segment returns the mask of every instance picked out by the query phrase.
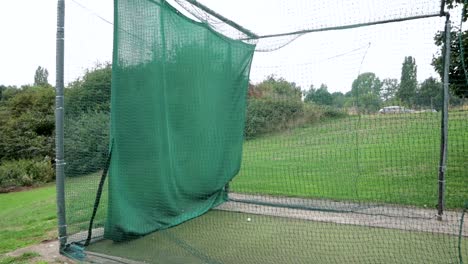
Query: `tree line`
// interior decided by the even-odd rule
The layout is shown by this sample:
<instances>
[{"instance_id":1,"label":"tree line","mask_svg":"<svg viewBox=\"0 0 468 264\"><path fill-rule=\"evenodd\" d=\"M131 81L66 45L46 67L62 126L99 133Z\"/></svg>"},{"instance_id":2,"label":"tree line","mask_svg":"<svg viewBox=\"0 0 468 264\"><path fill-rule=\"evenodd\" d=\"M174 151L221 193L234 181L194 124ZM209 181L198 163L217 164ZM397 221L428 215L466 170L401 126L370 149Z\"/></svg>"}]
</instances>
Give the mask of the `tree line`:
<instances>
[{"instance_id":1,"label":"tree line","mask_svg":"<svg viewBox=\"0 0 468 264\"><path fill-rule=\"evenodd\" d=\"M311 102L321 105L326 105L341 108L356 108L365 113L372 113L377 111L382 107L392 105L396 105L405 106L409 108L428 109L440 110L443 105L442 88L442 83L434 77L430 77L419 84L417 80L417 67L415 58L411 56L406 56L402 64L401 79L386 78L382 80L374 73L370 72L362 73L354 80L350 91L346 93L338 92L330 93L326 84L322 84L317 90L313 85L304 93L304 101ZM452 103L456 104L462 101L452 94Z\"/></svg>"}]
</instances>

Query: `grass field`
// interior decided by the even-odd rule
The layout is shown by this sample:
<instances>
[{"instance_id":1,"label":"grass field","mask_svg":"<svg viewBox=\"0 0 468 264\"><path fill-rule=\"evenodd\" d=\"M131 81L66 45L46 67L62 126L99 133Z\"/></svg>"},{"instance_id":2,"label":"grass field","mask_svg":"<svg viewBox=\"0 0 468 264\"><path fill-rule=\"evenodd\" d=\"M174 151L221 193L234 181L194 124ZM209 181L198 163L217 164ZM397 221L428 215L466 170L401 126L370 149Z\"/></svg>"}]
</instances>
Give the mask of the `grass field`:
<instances>
[{"instance_id":1,"label":"grass field","mask_svg":"<svg viewBox=\"0 0 468 264\"><path fill-rule=\"evenodd\" d=\"M378 202L433 207L437 205L437 194L440 145L440 113L421 113L417 114L364 116L360 118L354 116L326 121L306 127L292 130L285 133L271 135L248 141L244 144L243 161L241 172L232 182L231 187L234 192L320 198L339 200ZM460 208L468 198L468 111L450 113L449 132L449 151L446 196L446 205L450 208Z\"/></svg>"},{"instance_id":2,"label":"grass field","mask_svg":"<svg viewBox=\"0 0 468 264\"><path fill-rule=\"evenodd\" d=\"M44 240L52 239L56 239L57 235L56 228L57 228L56 213L55 186L47 186L27 191L4 194L0 194L0 254L6 253L15 249L38 243Z\"/></svg>"}]
</instances>

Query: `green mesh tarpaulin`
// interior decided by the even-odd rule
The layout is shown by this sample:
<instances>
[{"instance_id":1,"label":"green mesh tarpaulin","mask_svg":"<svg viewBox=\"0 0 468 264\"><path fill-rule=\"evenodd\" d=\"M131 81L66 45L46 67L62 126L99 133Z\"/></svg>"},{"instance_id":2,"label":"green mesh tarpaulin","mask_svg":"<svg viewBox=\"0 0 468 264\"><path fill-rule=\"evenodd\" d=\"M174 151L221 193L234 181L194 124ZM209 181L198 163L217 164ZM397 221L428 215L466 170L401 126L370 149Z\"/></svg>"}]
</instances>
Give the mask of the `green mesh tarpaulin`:
<instances>
[{"instance_id":1,"label":"green mesh tarpaulin","mask_svg":"<svg viewBox=\"0 0 468 264\"><path fill-rule=\"evenodd\" d=\"M111 122L112 157L109 172L109 203L105 237L117 241L121 241L173 226L203 214L226 199L225 186L238 172L241 161L246 99L250 67L255 46L227 38L217 33L204 24L191 20L163 1L135 0L115 0L115 27L112 81Z\"/></svg>"}]
</instances>

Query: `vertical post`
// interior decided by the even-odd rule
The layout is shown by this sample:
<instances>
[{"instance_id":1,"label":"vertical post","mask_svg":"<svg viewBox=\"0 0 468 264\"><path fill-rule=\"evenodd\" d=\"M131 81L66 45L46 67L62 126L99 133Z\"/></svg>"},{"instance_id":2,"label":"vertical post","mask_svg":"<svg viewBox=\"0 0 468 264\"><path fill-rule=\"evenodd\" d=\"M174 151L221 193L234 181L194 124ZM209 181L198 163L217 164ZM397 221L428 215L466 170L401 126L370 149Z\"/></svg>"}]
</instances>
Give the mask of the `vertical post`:
<instances>
[{"instance_id":1,"label":"vertical post","mask_svg":"<svg viewBox=\"0 0 468 264\"><path fill-rule=\"evenodd\" d=\"M57 22L56 45L56 78L55 119L56 147L56 188L58 223L58 236L60 244L60 249L64 248L67 242L66 234L65 201L65 194L64 190L65 186L65 179L64 168L65 164L64 159L64 127L63 123L64 117L64 29L65 7L65 0L58 0L57 7Z\"/></svg>"},{"instance_id":2,"label":"vertical post","mask_svg":"<svg viewBox=\"0 0 468 264\"><path fill-rule=\"evenodd\" d=\"M450 57L451 35L450 18L449 14L446 15L445 34L444 59L443 92L443 105L441 123L441 130L440 153L440 157L438 179L438 207L437 205L438 213L438 220L442 220L444 210L445 202L445 184L446 172L447 154L448 132L448 109L449 95L448 91L449 87L449 77Z\"/></svg>"}]
</instances>

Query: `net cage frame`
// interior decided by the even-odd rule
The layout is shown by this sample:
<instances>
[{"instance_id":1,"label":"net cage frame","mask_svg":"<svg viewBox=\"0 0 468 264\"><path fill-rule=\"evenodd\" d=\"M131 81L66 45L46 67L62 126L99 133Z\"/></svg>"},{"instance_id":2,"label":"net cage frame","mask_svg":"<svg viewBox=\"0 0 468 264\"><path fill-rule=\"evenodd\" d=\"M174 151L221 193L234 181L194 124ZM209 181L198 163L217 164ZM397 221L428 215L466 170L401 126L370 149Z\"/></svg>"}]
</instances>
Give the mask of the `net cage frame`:
<instances>
[{"instance_id":1,"label":"net cage frame","mask_svg":"<svg viewBox=\"0 0 468 264\"><path fill-rule=\"evenodd\" d=\"M58 226L58 235L61 253L78 258L84 258L86 254L78 255L70 253L74 251L73 247L77 247L81 241L74 240L73 235L67 234L65 191L65 170L66 162L64 154L64 73L65 59L64 55L65 29L65 0L58 0L57 10L56 63L56 104L55 108L56 126L56 182ZM260 49L255 52L273 51L281 48L303 35L317 32L348 29L383 24L435 17L446 17L444 28L445 32L451 32L450 13L445 10L445 1L441 0L440 11L436 13L399 18L394 18L354 24L307 29L296 31L273 34L258 35L195 0L173 0L186 11L200 21L209 24L209 20L214 18L224 23L237 32L237 39L250 43L256 43L262 39L282 37L288 37L288 39L272 49ZM449 75L450 59L450 34L447 34L444 40L444 75L442 80L443 86L443 106L440 119L441 123L440 128L441 133L440 144L440 160L438 174L438 195L437 218L442 221L445 210L444 206L445 188L445 177L447 162L448 128ZM319 204L307 204L300 200L295 204L282 205L280 201L266 201L252 197L245 197L229 191L229 184L225 187L229 194L229 201L263 206L286 207L294 209L317 210L323 210ZM91 221L87 243L98 240L102 238L102 229L92 229L92 221ZM99 199L107 172L105 167L96 200L97 205L99 205ZM201 16L184 6L184 3L208 14L206 17ZM128 261L128 260L111 257L112 261ZM339 213L355 212L351 210L338 210ZM463 212L460 227L460 235L462 230L464 213ZM107 257L98 254L94 256L103 259ZM97 210L96 204L93 210Z\"/></svg>"}]
</instances>

